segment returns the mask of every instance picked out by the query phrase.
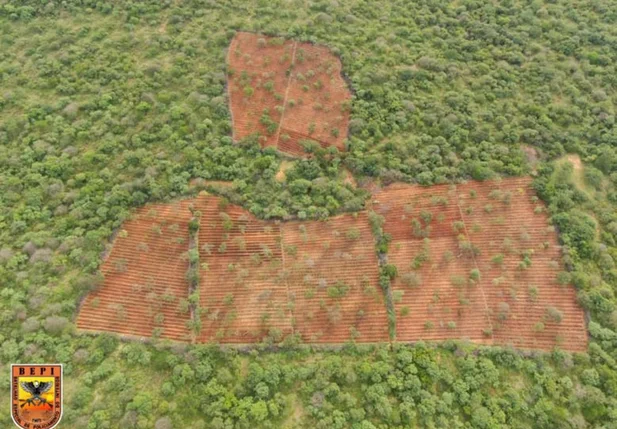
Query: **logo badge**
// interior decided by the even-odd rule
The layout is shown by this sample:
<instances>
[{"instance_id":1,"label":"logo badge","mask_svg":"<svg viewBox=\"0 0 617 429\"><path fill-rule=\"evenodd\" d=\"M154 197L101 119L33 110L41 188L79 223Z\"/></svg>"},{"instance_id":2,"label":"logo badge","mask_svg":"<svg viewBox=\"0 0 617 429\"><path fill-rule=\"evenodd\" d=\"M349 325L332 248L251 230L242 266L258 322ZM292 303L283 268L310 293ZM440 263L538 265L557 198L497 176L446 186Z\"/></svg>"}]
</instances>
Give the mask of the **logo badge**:
<instances>
[{"instance_id":1,"label":"logo badge","mask_svg":"<svg viewBox=\"0 0 617 429\"><path fill-rule=\"evenodd\" d=\"M62 364L13 364L11 368L11 412L14 423L22 429L51 429L57 426L62 416Z\"/></svg>"}]
</instances>

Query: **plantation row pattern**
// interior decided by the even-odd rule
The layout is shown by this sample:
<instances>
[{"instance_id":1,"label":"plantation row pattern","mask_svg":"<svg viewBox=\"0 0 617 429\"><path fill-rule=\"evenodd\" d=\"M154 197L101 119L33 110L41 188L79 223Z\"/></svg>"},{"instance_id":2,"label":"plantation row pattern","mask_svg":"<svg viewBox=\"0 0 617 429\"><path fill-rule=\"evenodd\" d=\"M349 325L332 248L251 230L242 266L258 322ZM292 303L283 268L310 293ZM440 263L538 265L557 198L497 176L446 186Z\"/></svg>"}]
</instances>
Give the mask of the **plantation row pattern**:
<instances>
[{"instance_id":1,"label":"plantation row pattern","mask_svg":"<svg viewBox=\"0 0 617 429\"><path fill-rule=\"evenodd\" d=\"M201 195L194 199L181 201L164 206L154 205L139 210L132 220L126 222L103 266L105 281L100 289L87 296L78 318L80 329L111 331L133 336L155 336L182 341L233 343L254 343L267 338L277 341L290 334L297 334L304 342L323 343L342 343L352 339L365 342L388 341L386 311L378 285L377 259L366 213L340 215L322 222L270 222L259 220L238 206L230 205L223 199L208 195ZM188 207L201 214L198 234L200 270L198 328L189 320L188 285L185 273L188 268L188 241L181 245L187 238L171 225L188 225L191 215ZM174 246L157 245L174 242Z\"/></svg>"},{"instance_id":2,"label":"plantation row pattern","mask_svg":"<svg viewBox=\"0 0 617 429\"><path fill-rule=\"evenodd\" d=\"M339 59L325 47L238 31L231 43L228 54L229 77L228 90L233 123L234 139L238 140L257 133L262 147L272 146L290 155L301 156L306 154L301 142L309 139L324 147L333 146L342 151L347 134L351 93L341 74L342 67Z\"/></svg>"},{"instance_id":3,"label":"plantation row pattern","mask_svg":"<svg viewBox=\"0 0 617 429\"><path fill-rule=\"evenodd\" d=\"M556 234L548 222L545 208L531 190L529 178L428 187L396 184L375 193L367 211L340 215L325 221L263 221L225 200L203 193L193 199L144 207L125 223L101 269L105 279L101 287L86 297L78 317L78 327L83 330L109 331L132 336L150 336L185 341L249 344L265 340L278 341L293 333L306 343L389 342L387 308L379 282L379 265L369 221L369 209L384 217L384 230L391 238L386 261L398 269L391 285L396 322L396 341L467 339L480 344L510 345L526 349L548 349L585 350L587 343L584 315L576 302L574 289L565 281ZM199 295L191 302L187 277L191 210L199 215ZM196 321L190 315L191 304L196 306Z\"/></svg>"},{"instance_id":4,"label":"plantation row pattern","mask_svg":"<svg viewBox=\"0 0 617 429\"><path fill-rule=\"evenodd\" d=\"M573 351L586 350L587 342L584 314L577 304L575 290L567 281L568 276L561 264L560 248L554 228L549 225L545 205L534 195L529 178L513 178L490 182L471 182L461 185L445 185L426 188L401 184L393 185L375 195L371 207L385 218L384 231L392 236L388 254L389 262L397 267L397 275L392 284L397 317L397 340L405 341L465 338L477 343L509 345L525 349L551 349L556 346Z\"/></svg>"}]
</instances>

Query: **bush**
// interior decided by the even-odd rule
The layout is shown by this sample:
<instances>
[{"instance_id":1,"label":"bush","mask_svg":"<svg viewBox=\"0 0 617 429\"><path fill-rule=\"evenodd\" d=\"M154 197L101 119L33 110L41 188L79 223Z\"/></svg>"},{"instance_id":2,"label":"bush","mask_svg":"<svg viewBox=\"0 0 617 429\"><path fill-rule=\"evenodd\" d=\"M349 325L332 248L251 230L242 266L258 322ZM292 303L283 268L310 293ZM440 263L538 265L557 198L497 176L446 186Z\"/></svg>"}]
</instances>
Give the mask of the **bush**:
<instances>
[{"instance_id":1,"label":"bush","mask_svg":"<svg viewBox=\"0 0 617 429\"><path fill-rule=\"evenodd\" d=\"M45 319L43 326L45 330L52 334L56 335L62 333L69 324L69 320L67 318L59 316L50 316Z\"/></svg>"}]
</instances>

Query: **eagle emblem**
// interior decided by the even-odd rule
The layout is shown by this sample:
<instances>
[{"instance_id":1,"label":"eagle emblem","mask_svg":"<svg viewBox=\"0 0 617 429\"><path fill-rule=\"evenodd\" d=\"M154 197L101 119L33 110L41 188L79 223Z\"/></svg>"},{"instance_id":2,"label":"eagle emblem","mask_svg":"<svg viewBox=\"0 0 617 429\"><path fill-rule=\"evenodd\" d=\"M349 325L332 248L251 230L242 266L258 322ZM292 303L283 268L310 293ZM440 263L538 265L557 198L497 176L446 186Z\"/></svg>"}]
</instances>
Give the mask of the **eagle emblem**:
<instances>
[{"instance_id":1,"label":"eagle emblem","mask_svg":"<svg viewBox=\"0 0 617 429\"><path fill-rule=\"evenodd\" d=\"M12 395L12 417L15 424L22 429L51 429L57 426L62 416L62 365L57 364L39 365L12 365L11 377Z\"/></svg>"},{"instance_id":2,"label":"eagle emblem","mask_svg":"<svg viewBox=\"0 0 617 429\"><path fill-rule=\"evenodd\" d=\"M24 406L48 405L52 409L52 405L44 398L40 396L47 392L53 387L53 382L42 382L35 380L36 381L24 382L19 383L23 389L31 395L29 398L19 400L23 403L20 405L23 409Z\"/></svg>"}]
</instances>

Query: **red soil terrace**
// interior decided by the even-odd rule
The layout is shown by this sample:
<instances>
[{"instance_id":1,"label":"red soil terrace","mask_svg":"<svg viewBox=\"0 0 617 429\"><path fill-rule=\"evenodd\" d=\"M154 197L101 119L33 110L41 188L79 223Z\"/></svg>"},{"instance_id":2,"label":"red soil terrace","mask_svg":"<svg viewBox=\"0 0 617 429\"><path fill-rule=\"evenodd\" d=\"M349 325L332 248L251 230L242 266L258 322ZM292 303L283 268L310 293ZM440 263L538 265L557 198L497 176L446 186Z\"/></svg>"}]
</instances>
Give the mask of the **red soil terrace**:
<instances>
[{"instance_id":1,"label":"red soil terrace","mask_svg":"<svg viewBox=\"0 0 617 429\"><path fill-rule=\"evenodd\" d=\"M186 324L189 319L188 312L180 312L176 301L187 299L188 287L185 277L187 269L189 204L202 213L198 238L201 268L199 289L202 327L197 342L254 343L269 335L275 338L292 333L299 334L304 342L343 343L353 338L359 342L380 342L388 340L386 308L378 288L378 263L366 214L342 215L320 222L270 222L259 220L238 206L228 205L220 198L204 195L197 198L169 204L165 213L157 205L142 208L124 227L129 236L117 238L112 251L103 265L105 280L101 288L89 296L82 307L78 320L79 329L102 330L149 337L155 327L156 310L165 312L163 338L186 340L190 337ZM161 295L165 290L175 298L161 309L151 310L144 302L140 285L149 279ZM161 237L153 232L153 225L182 223L184 232L182 246L178 234L166 236L169 228L164 229ZM118 260L134 254L131 263L118 272ZM134 253L140 242L150 244L147 251ZM156 222L149 217L155 211L161 215ZM121 304L124 316L113 309ZM171 241L175 244L167 248L163 244Z\"/></svg>"},{"instance_id":2,"label":"red soil terrace","mask_svg":"<svg viewBox=\"0 0 617 429\"><path fill-rule=\"evenodd\" d=\"M190 219L189 200L169 204L155 204L139 209L131 220L126 221L115 239L113 248L101 267L105 282L98 290L88 295L83 304L77 320L78 327L85 330L101 330L136 336L152 336L155 328L163 327L161 337L176 340L189 340L189 332L185 324L189 319L188 307L182 312L181 300L188 300L188 286L185 278L188 267L186 253L188 249L188 223Z\"/></svg>"},{"instance_id":3,"label":"red soil terrace","mask_svg":"<svg viewBox=\"0 0 617 429\"><path fill-rule=\"evenodd\" d=\"M528 349L551 349L555 346L574 351L586 350L587 338L583 311L577 306L575 289L569 285L559 285L556 278L562 269L560 250L555 232L549 225L544 205L535 198L528 177L491 182L472 182L462 185L424 188L408 185L394 185L375 195L372 208L385 217L384 231L392 235L388 261L397 266L399 274L393 283L393 291L403 294L397 306L397 341L438 340L453 338L466 338L477 343L508 345ZM474 281L472 270L479 270L480 278ZM530 264L525 265L525 254Z\"/></svg>"},{"instance_id":4,"label":"red soil terrace","mask_svg":"<svg viewBox=\"0 0 617 429\"><path fill-rule=\"evenodd\" d=\"M309 343L378 342L389 341L386 306L378 281L379 267L367 212L340 215L325 221L262 221L220 198L203 194L196 198L168 204L149 205L137 211L132 220L126 221L101 269L105 277L102 286L86 298L76 322L80 329L113 332L144 337L156 331L163 338L190 341L187 270L189 205L202 212L198 238L201 269L199 293L201 329L195 341L242 344L258 342L267 337L277 340L293 332ZM584 350L588 344L583 312L576 303L574 289L569 285L558 285L557 277L562 268L557 236L549 225L544 205L535 198L528 179L507 179L496 182L472 182L462 185L424 187L396 184L375 193L368 207L385 217L384 231L392 235L387 262L397 265L398 273L392 284L397 320L396 341L468 339L477 343L508 345L526 349L551 349L555 346L572 351Z\"/></svg>"},{"instance_id":5,"label":"red soil terrace","mask_svg":"<svg viewBox=\"0 0 617 429\"><path fill-rule=\"evenodd\" d=\"M228 53L229 74L228 87L233 123L234 139L241 139L256 133L260 135L260 141L263 147L274 146L283 152L297 156L306 155L299 141L309 139L317 142L323 147L334 146L343 151L349 120L349 101L352 95L341 75L341 62L326 47L249 33L238 32L232 41Z\"/></svg>"}]
</instances>

